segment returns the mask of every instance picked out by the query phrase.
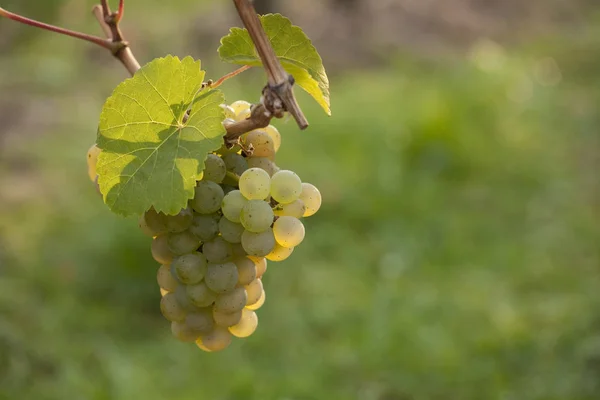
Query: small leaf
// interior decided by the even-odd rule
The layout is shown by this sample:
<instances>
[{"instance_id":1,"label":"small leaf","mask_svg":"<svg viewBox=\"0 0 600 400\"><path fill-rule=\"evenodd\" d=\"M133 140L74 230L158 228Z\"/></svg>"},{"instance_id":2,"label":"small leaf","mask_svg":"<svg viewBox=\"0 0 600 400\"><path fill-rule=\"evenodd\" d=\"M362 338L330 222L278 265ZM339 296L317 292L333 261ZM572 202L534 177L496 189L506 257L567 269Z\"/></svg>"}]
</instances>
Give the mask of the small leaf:
<instances>
[{"instance_id":1,"label":"small leaf","mask_svg":"<svg viewBox=\"0 0 600 400\"><path fill-rule=\"evenodd\" d=\"M300 27L292 25L291 21L279 14L268 14L260 17L261 22L279 60L286 71L294 76L297 84L311 95L318 102L328 115L331 115L330 104L329 81L324 68L322 60L313 44ZM221 39L221 45L218 50L222 60L230 63L255 66L261 65L261 61L250 37L246 29L232 28L229 34Z\"/></svg>"},{"instance_id":2,"label":"small leaf","mask_svg":"<svg viewBox=\"0 0 600 400\"><path fill-rule=\"evenodd\" d=\"M102 150L98 163L99 185L105 202L113 212L124 215L140 214L152 207L167 214L174 214L185 208L188 200L193 197L195 184L204 167L204 161L209 153L221 147L225 130L222 125L224 114L220 105L225 100L219 90L200 89L206 72L200 69L201 63L188 57L181 60L176 57L168 56L153 61L141 68L134 76L119 85L104 105L100 119L97 144ZM185 113L190 110L189 118L184 123Z\"/></svg>"}]
</instances>

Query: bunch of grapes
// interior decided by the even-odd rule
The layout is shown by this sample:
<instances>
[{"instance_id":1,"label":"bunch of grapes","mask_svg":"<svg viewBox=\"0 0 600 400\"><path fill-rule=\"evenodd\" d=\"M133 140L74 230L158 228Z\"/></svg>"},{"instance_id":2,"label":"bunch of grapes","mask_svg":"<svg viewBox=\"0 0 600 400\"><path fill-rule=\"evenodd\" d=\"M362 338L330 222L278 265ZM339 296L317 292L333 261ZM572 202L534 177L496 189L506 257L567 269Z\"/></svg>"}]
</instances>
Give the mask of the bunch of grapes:
<instances>
[{"instance_id":1,"label":"bunch of grapes","mask_svg":"<svg viewBox=\"0 0 600 400\"><path fill-rule=\"evenodd\" d=\"M266 128L252 131L242 136L236 145L223 147L206 158L202 178L195 187L195 197L176 215L166 215L151 209L140 217L139 226L144 233L153 238L151 249L153 258L161 265L156 275L162 296L159 308L165 318L171 322L171 331L175 338L185 342L195 342L200 349L211 352L223 350L229 346L233 337L244 338L254 333L258 324L256 312L265 302L265 293L261 279L267 268L267 261L284 261L304 239L305 229L300 219L315 214L321 206L321 195L317 188L308 183L303 183L293 171L279 169L274 160L281 143L281 137L276 128L270 125ZM248 118L250 114L250 103L239 101L224 107L227 118L224 124ZM88 153L88 160L97 158L99 150L93 147ZM95 180L95 161L89 163L90 179Z\"/></svg>"}]
</instances>

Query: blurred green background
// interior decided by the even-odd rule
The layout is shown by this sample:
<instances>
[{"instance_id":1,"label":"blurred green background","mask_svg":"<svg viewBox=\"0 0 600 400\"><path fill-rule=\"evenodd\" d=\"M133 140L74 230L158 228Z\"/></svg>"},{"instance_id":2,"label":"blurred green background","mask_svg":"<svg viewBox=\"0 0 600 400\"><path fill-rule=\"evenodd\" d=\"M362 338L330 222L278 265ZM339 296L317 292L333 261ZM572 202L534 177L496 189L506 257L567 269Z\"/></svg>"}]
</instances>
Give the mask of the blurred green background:
<instances>
[{"instance_id":1,"label":"blurred green background","mask_svg":"<svg viewBox=\"0 0 600 400\"><path fill-rule=\"evenodd\" d=\"M192 399L531 400L596 400L600 398L600 9L598 1L570 0L291 1L274 0L258 4L262 10L282 11L308 32L321 52L332 83L332 118L326 117L308 96L298 95L312 125L307 132L299 132L292 121L276 123L284 137L277 163L320 187L325 201L320 213L307 221L307 238L288 261L271 265L264 279L268 298L256 333L220 354L208 354L174 340L158 308L159 298L149 240L138 231L136 222L115 216L100 201L87 177L85 153L95 138L97 121L104 100L127 72L106 53L87 44L0 19L0 399ZM141 63L168 53L199 58L213 80L234 68L215 59L219 38L239 22L230 1L127 0L124 30ZM3 0L1 6L37 19L99 34L89 0ZM265 81L263 71L252 70L222 86L229 100L256 100Z\"/></svg>"}]
</instances>

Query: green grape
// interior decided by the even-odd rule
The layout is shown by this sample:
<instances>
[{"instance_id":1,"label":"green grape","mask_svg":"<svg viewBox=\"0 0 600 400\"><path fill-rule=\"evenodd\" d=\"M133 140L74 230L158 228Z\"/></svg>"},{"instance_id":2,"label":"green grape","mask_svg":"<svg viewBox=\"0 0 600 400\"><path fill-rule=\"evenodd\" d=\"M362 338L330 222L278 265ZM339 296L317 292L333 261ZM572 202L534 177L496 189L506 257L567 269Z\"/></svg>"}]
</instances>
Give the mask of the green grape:
<instances>
[{"instance_id":1,"label":"green grape","mask_svg":"<svg viewBox=\"0 0 600 400\"><path fill-rule=\"evenodd\" d=\"M247 202L247 200L242 194L239 190L233 190L226 195L223 200L221 207L223 215L232 222L239 223L241 211L244 206Z\"/></svg>"},{"instance_id":2,"label":"green grape","mask_svg":"<svg viewBox=\"0 0 600 400\"><path fill-rule=\"evenodd\" d=\"M192 330L196 332L202 333L206 333L211 331L214 327L214 323L212 317L212 310L209 308L204 308L188 314L185 319L185 324Z\"/></svg>"},{"instance_id":3,"label":"green grape","mask_svg":"<svg viewBox=\"0 0 600 400\"><path fill-rule=\"evenodd\" d=\"M200 214L212 214L219 210L222 201L224 197L224 193L221 187L217 183L210 181L199 181L195 189L195 196L190 202L193 209Z\"/></svg>"},{"instance_id":4,"label":"green grape","mask_svg":"<svg viewBox=\"0 0 600 400\"><path fill-rule=\"evenodd\" d=\"M240 322L242 315L242 310L232 313L226 313L218 311L213 307L213 319L216 325L222 327L227 328L236 324Z\"/></svg>"},{"instance_id":5,"label":"green grape","mask_svg":"<svg viewBox=\"0 0 600 400\"><path fill-rule=\"evenodd\" d=\"M231 109L233 109L236 115L236 116L240 114L240 112L242 112L250 109L252 105L248 102L243 100L240 100L236 101L230 105Z\"/></svg>"},{"instance_id":6,"label":"green grape","mask_svg":"<svg viewBox=\"0 0 600 400\"><path fill-rule=\"evenodd\" d=\"M173 336L177 339L183 342L195 342L198 338L200 336L200 332L197 332L190 328L185 322L173 321L171 324L171 331Z\"/></svg>"},{"instance_id":7,"label":"green grape","mask_svg":"<svg viewBox=\"0 0 600 400\"><path fill-rule=\"evenodd\" d=\"M166 216L167 231L176 233L186 231L190 227L193 217L193 212L189 207L181 210L178 214L171 216L170 215Z\"/></svg>"},{"instance_id":8,"label":"green grape","mask_svg":"<svg viewBox=\"0 0 600 400\"><path fill-rule=\"evenodd\" d=\"M271 195L273 199L280 203L285 204L290 203L298 199L302 191L302 183L298 175L291 171L287 170L280 170L271 177Z\"/></svg>"},{"instance_id":9,"label":"green grape","mask_svg":"<svg viewBox=\"0 0 600 400\"><path fill-rule=\"evenodd\" d=\"M157 280L159 287L164 289L170 292L174 292L179 284L178 280L173 277L171 273L171 268L167 265L161 265L157 272Z\"/></svg>"},{"instance_id":10,"label":"green grape","mask_svg":"<svg viewBox=\"0 0 600 400\"><path fill-rule=\"evenodd\" d=\"M257 272L257 278L261 278L265 273L267 269L267 260L263 257L257 257L249 256L248 258L250 259L255 263Z\"/></svg>"},{"instance_id":11,"label":"green grape","mask_svg":"<svg viewBox=\"0 0 600 400\"><path fill-rule=\"evenodd\" d=\"M236 258L234 262L238 270L238 285L244 286L249 284L256 279L257 274L257 270L254 261L246 257Z\"/></svg>"},{"instance_id":12,"label":"green grape","mask_svg":"<svg viewBox=\"0 0 600 400\"><path fill-rule=\"evenodd\" d=\"M195 215L192 221L192 223L189 229L190 232L199 239L204 242L211 240L217 237L219 231L218 222L218 214L208 214L206 215Z\"/></svg>"},{"instance_id":13,"label":"green grape","mask_svg":"<svg viewBox=\"0 0 600 400\"><path fill-rule=\"evenodd\" d=\"M263 289L261 296L257 302L253 304L249 305L248 305L245 307L246 309L255 311L259 309L264 305L266 298L266 294L264 290Z\"/></svg>"},{"instance_id":14,"label":"green grape","mask_svg":"<svg viewBox=\"0 0 600 400\"><path fill-rule=\"evenodd\" d=\"M269 125L265 128L263 128L271 138L272 142L273 141L275 153L276 151L277 153L281 145L281 135L276 127L272 125Z\"/></svg>"},{"instance_id":15,"label":"green grape","mask_svg":"<svg viewBox=\"0 0 600 400\"><path fill-rule=\"evenodd\" d=\"M268 228L265 232L255 233L246 230L242 235L242 245L247 254L251 256L264 257L272 251L276 244L272 229Z\"/></svg>"},{"instance_id":16,"label":"green grape","mask_svg":"<svg viewBox=\"0 0 600 400\"><path fill-rule=\"evenodd\" d=\"M264 289L263 284L261 279L256 279L249 284L245 286L246 296L246 305L250 305L255 304L259 300L262 293Z\"/></svg>"},{"instance_id":17,"label":"green grape","mask_svg":"<svg viewBox=\"0 0 600 400\"><path fill-rule=\"evenodd\" d=\"M246 230L251 232L258 233L266 231L273 223L274 216L272 208L267 202L260 200L249 200L245 206L242 209L240 217L240 221Z\"/></svg>"},{"instance_id":18,"label":"green grape","mask_svg":"<svg viewBox=\"0 0 600 400\"><path fill-rule=\"evenodd\" d=\"M187 312L192 312L197 310L197 308L191 301L187 294L187 285L179 285L176 289L174 293L177 300L181 307Z\"/></svg>"},{"instance_id":19,"label":"green grape","mask_svg":"<svg viewBox=\"0 0 600 400\"><path fill-rule=\"evenodd\" d=\"M245 308L242 312L242 317L239 323L235 325L228 328L230 333L234 336L240 338L244 338L249 336L253 334L257 328L258 322L257 314L253 311Z\"/></svg>"},{"instance_id":20,"label":"green grape","mask_svg":"<svg viewBox=\"0 0 600 400\"><path fill-rule=\"evenodd\" d=\"M247 254L246 253L244 249L240 241L240 243L232 244L232 258L235 259L242 257L246 257Z\"/></svg>"},{"instance_id":21,"label":"green grape","mask_svg":"<svg viewBox=\"0 0 600 400\"><path fill-rule=\"evenodd\" d=\"M249 200L265 200L269 195L270 191L271 179L269 175L265 170L258 168L252 168L247 170L240 176L239 183L239 187L240 191L245 198Z\"/></svg>"},{"instance_id":22,"label":"green grape","mask_svg":"<svg viewBox=\"0 0 600 400\"><path fill-rule=\"evenodd\" d=\"M287 259L293 253L294 249L294 247L288 248L289 247L284 247L278 244L276 244L276 245L272 252L267 255L266 254L266 259L277 262L283 261Z\"/></svg>"},{"instance_id":23,"label":"green grape","mask_svg":"<svg viewBox=\"0 0 600 400\"><path fill-rule=\"evenodd\" d=\"M220 104L221 108L224 110L225 118L235 118L236 114L236 112L232 107L225 104Z\"/></svg>"},{"instance_id":24,"label":"green grape","mask_svg":"<svg viewBox=\"0 0 600 400\"><path fill-rule=\"evenodd\" d=\"M248 169L247 161L242 155L235 153L230 153L223 156L223 160L225 163L228 171L230 171L239 176Z\"/></svg>"},{"instance_id":25,"label":"green grape","mask_svg":"<svg viewBox=\"0 0 600 400\"><path fill-rule=\"evenodd\" d=\"M204 163L203 180L214 181L212 182L221 183L225 177L227 169L224 161L220 157L216 155L211 153L207 157Z\"/></svg>"},{"instance_id":26,"label":"green grape","mask_svg":"<svg viewBox=\"0 0 600 400\"><path fill-rule=\"evenodd\" d=\"M273 225L273 231L277 243L284 247L292 248L298 246L303 240L305 236L305 227L299 219L289 216L284 216L278 218Z\"/></svg>"},{"instance_id":27,"label":"green grape","mask_svg":"<svg viewBox=\"0 0 600 400\"><path fill-rule=\"evenodd\" d=\"M300 198L304 203L306 207L306 210L303 216L308 217L314 215L319 209L321 207L322 199L321 195L318 189L313 185L309 183L302 183L302 191L300 195Z\"/></svg>"},{"instance_id":28,"label":"green grape","mask_svg":"<svg viewBox=\"0 0 600 400\"><path fill-rule=\"evenodd\" d=\"M302 218L306 210L306 206L302 200L299 199L287 204L278 204L274 209L274 215L282 217L283 216L288 216L298 218Z\"/></svg>"},{"instance_id":29,"label":"green grape","mask_svg":"<svg viewBox=\"0 0 600 400\"><path fill-rule=\"evenodd\" d=\"M232 222L224 216L219 220L219 228L222 238L228 242L234 244L241 243L241 236L244 230L244 228L241 224Z\"/></svg>"},{"instance_id":30,"label":"green grape","mask_svg":"<svg viewBox=\"0 0 600 400\"><path fill-rule=\"evenodd\" d=\"M224 313L233 313L242 310L246 306L247 302L247 297L246 290L242 287L238 287L229 292L218 295L213 307L217 311Z\"/></svg>"},{"instance_id":31,"label":"green grape","mask_svg":"<svg viewBox=\"0 0 600 400\"><path fill-rule=\"evenodd\" d=\"M222 327L216 326L212 331L206 334L201 335L199 339L196 342L198 347L205 351L211 352L215 352L223 350L227 348L231 344L232 340L232 335L227 329Z\"/></svg>"},{"instance_id":32,"label":"green grape","mask_svg":"<svg viewBox=\"0 0 600 400\"><path fill-rule=\"evenodd\" d=\"M195 285L190 285L186 287L186 293L192 304L198 307L206 307L212 305L216 299L217 294L209 289L205 282L201 282Z\"/></svg>"},{"instance_id":33,"label":"green grape","mask_svg":"<svg viewBox=\"0 0 600 400\"><path fill-rule=\"evenodd\" d=\"M237 284L238 278L237 268L235 264L231 262L227 262L222 264L209 264L205 278L205 282L209 289L218 294L227 292L233 290Z\"/></svg>"},{"instance_id":34,"label":"green grape","mask_svg":"<svg viewBox=\"0 0 600 400\"><path fill-rule=\"evenodd\" d=\"M156 212L153 208L145 212L142 216L144 222L149 231L152 232L152 237L157 236L168 232L167 221L167 217L165 214Z\"/></svg>"},{"instance_id":35,"label":"green grape","mask_svg":"<svg viewBox=\"0 0 600 400\"><path fill-rule=\"evenodd\" d=\"M186 316L186 312L184 308L180 305L174 293L167 293L161 298L160 307L162 313L165 318L170 321L183 321Z\"/></svg>"},{"instance_id":36,"label":"green grape","mask_svg":"<svg viewBox=\"0 0 600 400\"><path fill-rule=\"evenodd\" d=\"M280 170L273 161L265 157L250 157L247 161L249 168L259 168L267 172L271 177L275 173Z\"/></svg>"},{"instance_id":37,"label":"green grape","mask_svg":"<svg viewBox=\"0 0 600 400\"><path fill-rule=\"evenodd\" d=\"M255 130L248 133L243 137L243 142L246 147L252 146L253 150L252 153L252 157L266 157L272 159L275 155L275 150L273 141L270 136L266 131L262 130Z\"/></svg>"},{"instance_id":38,"label":"green grape","mask_svg":"<svg viewBox=\"0 0 600 400\"><path fill-rule=\"evenodd\" d=\"M183 231L185 232L173 233L167 235L167 241L169 248L173 253L173 254L180 255L186 254L197 250L201 243L199 239L189 231Z\"/></svg>"},{"instance_id":39,"label":"green grape","mask_svg":"<svg viewBox=\"0 0 600 400\"><path fill-rule=\"evenodd\" d=\"M151 237L155 237L156 236L153 231L151 231L146 222L143 213L138 220L138 226L144 235Z\"/></svg>"},{"instance_id":40,"label":"green grape","mask_svg":"<svg viewBox=\"0 0 600 400\"><path fill-rule=\"evenodd\" d=\"M193 252L178 257L173 260L172 267L176 273L178 280L187 285L195 284L201 281L204 277L207 267L207 258L201 253L197 252Z\"/></svg>"},{"instance_id":41,"label":"green grape","mask_svg":"<svg viewBox=\"0 0 600 400\"><path fill-rule=\"evenodd\" d=\"M95 182L97 175L97 170L96 172L98 158L102 150L94 143L89 149L87 153L87 159L88 171L89 177L92 182Z\"/></svg>"},{"instance_id":42,"label":"green grape","mask_svg":"<svg viewBox=\"0 0 600 400\"><path fill-rule=\"evenodd\" d=\"M168 235L160 235L153 239L151 246L151 252L154 259L158 262L162 264L170 264L175 256L175 255L170 249L168 245Z\"/></svg>"},{"instance_id":43,"label":"green grape","mask_svg":"<svg viewBox=\"0 0 600 400\"><path fill-rule=\"evenodd\" d=\"M232 257L232 251L231 244L226 241L221 237L217 237L211 241L205 242L203 246L203 252L208 262L213 263L221 263L230 260Z\"/></svg>"}]
</instances>

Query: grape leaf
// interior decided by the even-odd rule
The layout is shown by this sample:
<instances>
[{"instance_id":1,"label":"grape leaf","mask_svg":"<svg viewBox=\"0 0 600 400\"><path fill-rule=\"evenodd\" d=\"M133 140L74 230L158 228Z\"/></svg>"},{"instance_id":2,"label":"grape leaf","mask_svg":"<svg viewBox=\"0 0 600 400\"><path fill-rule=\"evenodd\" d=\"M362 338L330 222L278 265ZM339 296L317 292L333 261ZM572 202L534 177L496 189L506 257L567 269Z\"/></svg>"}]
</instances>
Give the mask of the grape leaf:
<instances>
[{"instance_id":1,"label":"grape leaf","mask_svg":"<svg viewBox=\"0 0 600 400\"><path fill-rule=\"evenodd\" d=\"M114 213L125 215L140 214L152 207L167 214L174 214L186 207L187 201L193 197L195 184L204 168L204 162L208 154L222 146L225 130L222 124L224 113L220 106L225 100L219 90L200 89L206 72L201 70L201 63L188 56L182 60L176 57L168 56L153 61L141 68L133 77L122 82L104 104L100 119L97 145L102 149L97 166L99 187L105 202ZM189 118L184 118L189 109Z\"/></svg>"},{"instance_id":2,"label":"grape leaf","mask_svg":"<svg viewBox=\"0 0 600 400\"><path fill-rule=\"evenodd\" d=\"M306 91L318 102L328 115L331 115L330 104L329 81L321 58L313 44L300 27L292 25L291 21L279 14L268 14L260 17L262 25L271 42L277 56L285 70L294 76L297 84ZM221 45L218 50L220 56L223 61L236 64L256 66L261 65L261 61L247 30L239 28L231 28L229 34L221 39Z\"/></svg>"}]
</instances>

